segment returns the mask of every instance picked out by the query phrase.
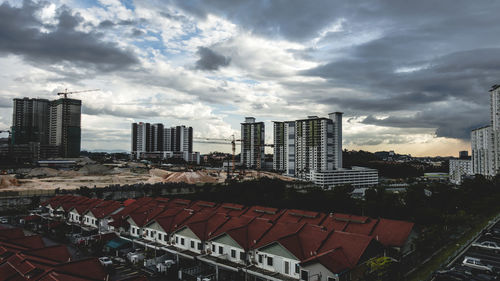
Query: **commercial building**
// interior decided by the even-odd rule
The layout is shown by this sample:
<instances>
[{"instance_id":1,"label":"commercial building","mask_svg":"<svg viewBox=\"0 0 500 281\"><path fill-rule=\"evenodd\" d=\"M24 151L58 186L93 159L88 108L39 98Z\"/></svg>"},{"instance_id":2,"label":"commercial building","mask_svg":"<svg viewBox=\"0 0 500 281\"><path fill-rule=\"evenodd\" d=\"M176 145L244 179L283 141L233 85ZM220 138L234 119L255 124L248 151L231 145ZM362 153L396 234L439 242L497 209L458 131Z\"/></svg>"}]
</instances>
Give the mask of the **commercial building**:
<instances>
[{"instance_id":1,"label":"commercial building","mask_svg":"<svg viewBox=\"0 0 500 281\"><path fill-rule=\"evenodd\" d=\"M342 117L343 113L339 112L329 113L329 118L314 116L310 116L306 119L302 119L294 121L278 122L274 121L274 152L275 150L273 169L284 172L287 175L314 182L316 184L325 187L332 187L337 185L348 184L361 187L369 186L378 184L378 173L376 170L359 167L355 167L348 169L343 168L342 161Z\"/></svg>"},{"instance_id":2,"label":"commercial building","mask_svg":"<svg viewBox=\"0 0 500 281\"><path fill-rule=\"evenodd\" d=\"M181 159L187 162L200 164L200 156L199 152L193 152L193 131L192 127L181 126L177 126L169 128L164 128L164 124L158 123L152 125L149 123L140 122L138 123L133 123L131 127L132 130L131 135L132 136L131 143L132 145L131 150L132 158L137 159Z\"/></svg>"},{"instance_id":3,"label":"commercial building","mask_svg":"<svg viewBox=\"0 0 500 281\"><path fill-rule=\"evenodd\" d=\"M449 162L449 180L454 184L460 185L461 184L464 177L469 176L473 174L472 160L470 159L450 159Z\"/></svg>"},{"instance_id":4,"label":"commercial building","mask_svg":"<svg viewBox=\"0 0 500 281\"><path fill-rule=\"evenodd\" d=\"M259 169L264 166L265 154L264 150L265 148L265 126L264 122L255 122L255 117L246 117L244 123L241 123L241 152L240 156L242 165L248 168L255 168Z\"/></svg>"}]
</instances>

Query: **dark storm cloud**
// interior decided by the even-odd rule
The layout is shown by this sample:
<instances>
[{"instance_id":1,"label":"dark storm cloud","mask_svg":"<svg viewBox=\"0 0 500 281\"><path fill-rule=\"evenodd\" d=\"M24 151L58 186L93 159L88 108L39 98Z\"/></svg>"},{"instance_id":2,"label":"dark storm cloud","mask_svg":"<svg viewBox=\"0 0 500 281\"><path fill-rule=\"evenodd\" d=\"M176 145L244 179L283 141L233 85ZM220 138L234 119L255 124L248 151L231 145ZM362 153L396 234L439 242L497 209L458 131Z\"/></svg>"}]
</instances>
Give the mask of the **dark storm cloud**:
<instances>
[{"instance_id":1,"label":"dark storm cloud","mask_svg":"<svg viewBox=\"0 0 500 281\"><path fill-rule=\"evenodd\" d=\"M58 11L58 24L54 26L44 26L35 16L45 3L36 3L29 1L24 1L22 7L14 7L6 2L0 5L0 54L13 54L20 55L30 62L47 64L62 63L69 63L104 71L109 71L126 68L138 62L136 58L131 52L118 48L116 44L103 41L99 32L82 32L74 29L84 20L77 14L72 14L68 8L63 6ZM43 26L49 32L43 32L39 29Z\"/></svg>"},{"instance_id":2,"label":"dark storm cloud","mask_svg":"<svg viewBox=\"0 0 500 281\"><path fill-rule=\"evenodd\" d=\"M217 53L214 51L206 47L199 47L197 53L200 58L196 63L196 69L205 70L217 70L221 67L229 66L231 59L229 58Z\"/></svg>"}]
</instances>

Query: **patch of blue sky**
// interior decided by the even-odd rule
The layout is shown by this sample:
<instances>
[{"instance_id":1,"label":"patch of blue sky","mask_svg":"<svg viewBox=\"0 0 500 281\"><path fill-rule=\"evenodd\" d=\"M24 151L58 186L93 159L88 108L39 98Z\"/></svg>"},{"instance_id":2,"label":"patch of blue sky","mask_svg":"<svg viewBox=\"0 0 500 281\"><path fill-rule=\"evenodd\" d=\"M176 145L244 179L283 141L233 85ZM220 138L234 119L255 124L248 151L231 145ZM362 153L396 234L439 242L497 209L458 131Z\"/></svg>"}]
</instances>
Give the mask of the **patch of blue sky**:
<instances>
[{"instance_id":1,"label":"patch of blue sky","mask_svg":"<svg viewBox=\"0 0 500 281\"><path fill-rule=\"evenodd\" d=\"M128 9L134 11L135 11L135 5L133 4L133 0L121 0L120 2Z\"/></svg>"}]
</instances>

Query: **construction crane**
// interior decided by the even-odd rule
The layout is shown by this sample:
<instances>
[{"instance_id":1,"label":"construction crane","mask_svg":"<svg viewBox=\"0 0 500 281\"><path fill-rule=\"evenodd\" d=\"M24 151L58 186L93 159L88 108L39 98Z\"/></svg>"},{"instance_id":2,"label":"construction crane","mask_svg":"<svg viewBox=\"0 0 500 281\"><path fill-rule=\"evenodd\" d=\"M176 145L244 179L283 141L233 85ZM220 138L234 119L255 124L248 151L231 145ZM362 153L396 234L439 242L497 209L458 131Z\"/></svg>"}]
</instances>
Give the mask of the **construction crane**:
<instances>
[{"instance_id":1,"label":"construction crane","mask_svg":"<svg viewBox=\"0 0 500 281\"><path fill-rule=\"evenodd\" d=\"M232 146L232 174L234 174L235 170L235 158L236 146L236 142L243 142L244 140L235 138L234 134L229 138L193 138L196 140L204 140L207 142L202 142L200 143L205 143L224 144L230 142ZM260 171L261 167L261 155L260 150L261 146L268 147L274 147L274 144L264 144L260 145L259 144L255 145L256 148L259 152L257 156L257 170Z\"/></svg>"},{"instance_id":2,"label":"construction crane","mask_svg":"<svg viewBox=\"0 0 500 281\"><path fill-rule=\"evenodd\" d=\"M99 91L100 89L84 90L78 91L74 91L68 92L68 88L67 90L66 88L64 92L60 92L56 94L59 95L63 95L65 99L66 97L67 99L67 95L69 94L73 94L87 92L95 91Z\"/></svg>"}]
</instances>

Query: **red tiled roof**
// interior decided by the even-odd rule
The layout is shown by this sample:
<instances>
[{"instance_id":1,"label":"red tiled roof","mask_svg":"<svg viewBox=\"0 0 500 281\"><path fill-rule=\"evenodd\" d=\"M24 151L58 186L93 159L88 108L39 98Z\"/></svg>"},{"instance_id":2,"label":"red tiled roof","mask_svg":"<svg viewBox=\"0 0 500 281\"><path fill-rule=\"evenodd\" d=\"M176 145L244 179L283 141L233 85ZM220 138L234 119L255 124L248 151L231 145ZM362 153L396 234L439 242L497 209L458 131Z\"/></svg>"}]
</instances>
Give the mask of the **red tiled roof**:
<instances>
[{"instance_id":1,"label":"red tiled roof","mask_svg":"<svg viewBox=\"0 0 500 281\"><path fill-rule=\"evenodd\" d=\"M205 201L196 201L188 208L195 211L211 210L215 210L217 207L217 203Z\"/></svg>"},{"instance_id":2,"label":"red tiled roof","mask_svg":"<svg viewBox=\"0 0 500 281\"><path fill-rule=\"evenodd\" d=\"M320 263L332 272L337 274L342 272L348 269L354 268L356 266L349 262L347 257L344 252L341 248L336 248L311 257L302 262L301 264L304 265L314 261Z\"/></svg>"},{"instance_id":3,"label":"red tiled roof","mask_svg":"<svg viewBox=\"0 0 500 281\"><path fill-rule=\"evenodd\" d=\"M322 222L326 215L323 213L311 211L298 210L294 209L289 209L284 212L284 213L278 220L278 222L297 222L313 224L319 225Z\"/></svg>"},{"instance_id":4,"label":"red tiled roof","mask_svg":"<svg viewBox=\"0 0 500 281\"><path fill-rule=\"evenodd\" d=\"M216 231L209 236L214 237L226 232L226 231L246 225L254 218L246 216L245 216L242 216L238 217L231 217Z\"/></svg>"},{"instance_id":5,"label":"red tiled roof","mask_svg":"<svg viewBox=\"0 0 500 281\"><path fill-rule=\"evenodd\" d=\"M151 221L149 224L155 221L161 226L166 233L170 233L194 214L191 210L181 209L169 209L164 212Z\"/></svg>"},{"instance_id":6,"label":"red tiled roof","mask_svg":"<svg viewBox=\"0 0 500 281\"><path fill-rule=\"evenodd\" d=\"M259 217L275 221L286 211L284 210L280 210L276 208L259 206L252 206L243 214L246 216Z\"/></svg>"},{"instance_id":7,"label":"red tiled roof","mask_svg":"<svg viewBox=\"0 0 500 281\"><path fill-rule=\"evenodd\" d=\"M225 233L238 243L242 248L248 251L254 243L255 243L273 226L272 222L266 219L259 218L255 218L248 222L247 224L227 230L223 232L219 230L219 234L213 236L212 240L213 239Z\"/></svg>"},{"instance_id":8,"label":"red tiled roof","mask_svg":"<svg viewBox=\"0 0 500 281\"><path fill-rule=\"evenodd\" d=\"M367 248L373 240L373 238L369 236L351 233L344 232L334 231L326 238L319 249L316 251L319 253L325 252L334 249L341 248L347 259L350 265L357 265L360 259L364 253Z\"/></svg>"},{"instance_id":9,"label":"red tiled roof","mask_svg":"<svg viewBox=\"0 0 500 281\"><path fill-rule=\"evenodd\" d=\"M224 203L220 205L216 210L217 213L222 213L226 214L230 216L238 216L242 215L246 210L248 208L243 205L239 204L228 203Z\"/></svg>"},{"instance_id":10,"label":"red tiled roof","mask_svg":"<svg viewBox=\"0 0 500 281\"><path fill-rule=\"evenodd\" d=\"M19 238L25 236L24 231L20 228L13 228L7 229L7 228L5 229L0 229L0 239L4 239L7 240Z\"/></svg>"},{"instance_id":11,"label":"red tiled roof","mask_svg":"<svg viewBox=\"0 0 500 281\"><path fill-rule=\"evenodd\" d=\"M254 242L252 240L252 247L253 249L262 247L276 241L282 237L295 233L298 230L305 224L303 223L291 223L277 222L270 228L268 230L260 239Z\"/></svg>"},{"instance_id":12,"label":"red tiled roof","mask_svg":"<svg viewBox=\"0 0 500 281\"><path fill-rule=\"evenodd\" d=\"M137 201L134 199L128 199L124 201L123 204L125 207L126 207L132 204L133 203Z\"/></svg>"},{"instance_id":13,"label":"red tiled roof","mask_svg":"<svg viewBox=\"0 0 500 281\"><path fill-rule=\"evenodd\" d=\"M316 255L316 251L320 246L329 233L326 229L316 225L306 224L296 232L291 234L280 238L276 241L278 242L300 260L304 260L312 256Z\"/></svg>"},{"instance_id":14,"label":"red tiled roof","mask_svg":"<svg viewBox=\"0 0 500 281\"><path fill-rule=\"evenodd\" d=\"M62 274L67 274L68 276L72 276L76 278L81 278L76 280L86 280L82 278L87 278L91 280L106 280L107 274L105 270L97 258L90 258L66 263L58 265L53 268L54 272ZM60 280L72 280L70 279L57 279Z\"/></svg>"},{"instance_id":15,"label":"red tiled roof","mask_svg":"<svg viewBox=\"0 0 500 281\"><path fill-rule=\"evenodd\" d=\"M414 226L414 223L404 221L384 219L381 218L379 222L372 233L373 237L382 244L387 247L399 247L403 246L406 242Z\"/></svg>"},{"instance_id":16,"label":"red tiled roof","mask_svg":"<svg viewBox=\"0 0 500 281\"><path fill-rule=\"evenodd\" d=\"M346 232L361 234L366 235L371 235L372 232L379 221L378 219L369 219L364 222L366 223L358 223L353 221L349 222L347 226L344 230Z\"/></svg>"},{"instance_id":17,"label":"red tiled roof","mask_svg":"<svg viewBox=\"0 0 500 281\"><path fill-rule=\"evenodd\" d=\"M97 206L89 210L97 219L101 219L106 217L110 215L112 213L116 211L120 208L121 208L121 204L119 202L113 201L105 201L103 202Z\"/></svg>"},{"instance_id":18,"label":"red tiled roof","mask_svg":"<svg viewBox=\"0 0 500 281\"><path fill-rule=\"evenodd\" d=\"M31 236L27 236L21 237L14 239L10 239L9 238L8 243L20 246L26 249L35 249L45 247L45 243L40 235L33 235Z\"/></svg>"},{"instance_id":19,"label":"red tiled roof","mask_svg":"<svg viewBox=\"0 0 500 281\"><path fill-rule=\"evenodd\" d=\"M174 200L170 200L166 205L167 208L189 208L192 202L191 200L183 199L172 199Z\"/></svg>"},{"instance_id":20,"label":"red tiled roof","mask_svg":"<svg viewBox=\"0 0 500 281\"><path fill-rule=\"evenodd\" d=\"M48 260L59 263L67 262L70 260L71 256L66 246L62 245L54 245L56 246L51 246L32 250L24 251L23 250L23 255L28 256L41 258L47 260Z\"/></svg>"},{"instance_id":21,"label":"red tiled roof","mask_svg":"<svg viewBox=\"0 0 500 281\"><path fill-rule=\"evenodd\" d=\"M204 220L196 221L186 224L185 227L187 227L202 241L208 240L209 236L213 233L226 222L230 218L225 214L217 213Z\"/></svg>"}]
</instances>

